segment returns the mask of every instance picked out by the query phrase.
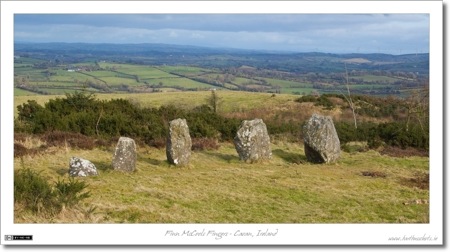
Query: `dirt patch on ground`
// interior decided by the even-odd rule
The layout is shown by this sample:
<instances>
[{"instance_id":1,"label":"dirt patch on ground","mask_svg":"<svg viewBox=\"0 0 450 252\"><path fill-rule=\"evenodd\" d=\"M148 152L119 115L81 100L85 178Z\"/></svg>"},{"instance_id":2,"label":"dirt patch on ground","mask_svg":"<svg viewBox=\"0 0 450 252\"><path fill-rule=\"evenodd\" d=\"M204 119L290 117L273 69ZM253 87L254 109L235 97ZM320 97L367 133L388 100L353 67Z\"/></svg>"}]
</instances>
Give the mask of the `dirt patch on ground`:
<instances>
[{"instance_id":1,"label":"dirt patch on ground","mask_svg":"<svg viewBox=\"0 0 450 252\"><path fill-rule=\"evenodd\" d=\"M402 178L400 182L400 184L407 186L424 190L429 190L429 173L417 173L411 178Z\"/></svg>"},{"instance_id":2,"label":"dirt patch on ground","mask_svg":"<svg viewBox=\"0 0 450 252\"><path fill-rule=\"evenodd\" d=\"M375 178L384 178L388 175L386 173L378 171L364 171L360 174L362 174L362 176L367 176Z\"/></svg>"},{"instance_id":3,"label":"dirt patch on ground","mask_svg":"<svg viewBox=\"0 0 450 252\"><path fill-rule=\"evenodd\" d=\"M405 157L414 156L427 157L430 155L429 154L428 150L418 149L409 147L405 149L404 149L397 147L389 146L385 146L380 152L380 154L389 156L394 157Z\"/></svg>"}]
</instances>

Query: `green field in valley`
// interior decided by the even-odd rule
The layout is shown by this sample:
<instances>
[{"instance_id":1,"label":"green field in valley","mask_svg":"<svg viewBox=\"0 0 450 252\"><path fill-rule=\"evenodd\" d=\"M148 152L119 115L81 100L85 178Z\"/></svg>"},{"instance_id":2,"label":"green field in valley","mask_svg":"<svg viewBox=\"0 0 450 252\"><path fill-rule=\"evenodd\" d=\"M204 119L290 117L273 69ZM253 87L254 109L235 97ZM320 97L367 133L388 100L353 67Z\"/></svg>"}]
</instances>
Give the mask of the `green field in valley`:
<instances>
[{"instance_id":1,"label":"green field in valley","mask_svg":"<svg viewBox=\"0 0 450 252\"><path fill-rule=\"evenodd\" d=\"M338 92L339 85L333 84L334 79L324 76L315 81L318 85L313 87L313 83L306 80L308 75L299 75L299 79L290 79L259 76L257 68L241 66L234 75L219 69L212 69L193 66L173 66L167 65L157 66L107 62L100 62L96 64L88 62L69 65L63 65L37 68L34 64L43 64L41 60L22 58L15 65L15 87L34 93L49 94L60 94L88 88L94 92L102 93L129 92L156 92L174 90L201 90L218 89L241 90L261 92L295 94L306 95L313 93L323 93ZM350 85L353 91L359 93L369 93L382 94L396 92L404 96L403 91L393 84L402 79L386 76L366 74L350 77L356 81ZM27 92L16 92L16 95L29 95Z\"/></svg>"}]
</instances>

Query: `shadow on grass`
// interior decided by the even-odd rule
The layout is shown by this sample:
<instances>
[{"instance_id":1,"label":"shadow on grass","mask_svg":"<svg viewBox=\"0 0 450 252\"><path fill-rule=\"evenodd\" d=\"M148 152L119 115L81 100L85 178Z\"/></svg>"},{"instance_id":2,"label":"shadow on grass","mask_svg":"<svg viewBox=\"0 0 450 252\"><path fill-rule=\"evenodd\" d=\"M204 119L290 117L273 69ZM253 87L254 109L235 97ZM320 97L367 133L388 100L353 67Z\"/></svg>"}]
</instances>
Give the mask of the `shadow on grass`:
<instances>
[{"instance_id":1,"label":"shadow on grass","mask_svg":"<svg viewBox=\"0 0 450 252\"><path fill-rule=\"evenodd\" d=\"M168 164L167 160L160 160L147 157L145 157L138 155L138 159L137 157L138 162L143 162L148 163L152 165L159 166L164 165L168 165Z\"/></svg>"},{"instance_id":2,"label":"shadow on grass","mask_svg":"<svg viewBox=\"0 0 450 252\"><path fill-rule=\"evenodd\" d=\"M301 154L287 152L283 150L279 149L276 149L272 151L272 154L277 156L289 163L300 164L307 163L307 159L305 155L301 155Z\"/></svg>"},{"instance_id":3,"label":"shadow on grass","mask_svg":"<svg viewBox=\"0 0 450 252\"><path fill-rule=\"evenodd\" d=\"M237 161L236 162L240 161L236 153L236 155L226 154L219 153L213 152L215 153L207 152L206 154L216 158L221 159L229 163L233 161Z\"/></svg>"},{"instance_id":4,"label":"shadow on grass","mask_svg":"<svg viewBox=\"0 0 450 252\"><path fill-rule=\"evenodd\" d=\"M97 169L101 171L111 171L113 170L112 165L112 163L110 162L95 162L95 163L93 162Z\"/></svg>"}]
</instances>

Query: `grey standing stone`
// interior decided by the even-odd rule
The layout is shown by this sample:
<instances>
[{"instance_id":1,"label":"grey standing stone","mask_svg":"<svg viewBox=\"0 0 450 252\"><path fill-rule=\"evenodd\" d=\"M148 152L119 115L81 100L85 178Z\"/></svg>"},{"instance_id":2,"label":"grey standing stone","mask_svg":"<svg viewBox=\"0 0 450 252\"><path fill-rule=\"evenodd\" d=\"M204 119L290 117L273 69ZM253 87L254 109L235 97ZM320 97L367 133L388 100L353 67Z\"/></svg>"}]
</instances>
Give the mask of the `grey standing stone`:
<instances>
[{"instance_id":1,"label":"grey standing stone","mask_svg":"<svg viewBox=\"0 0 450 252\"><path fill-rule=\"evenodd\" d=\"M272 153L270 143L270 138L268 134L266 126L262 119L255 119L253 120L244 120L241 124L238 130L234 139L235 148L241 160L248 162L254 162L254 161L271 159Z\"/></svg>"},{"instance_id":2,"label":"grey standing stone","mask_svg":"<svg viewBox=\"0 0 450 252\"><path fill-rule=\"evenodd\" d=\"M305 154L308 160L309 161L315 163L330 163L334 162L338 160L340 156L340 143L332 118L328 116L324 116L313 114L312 116L303 127L303 133L305 150Z\"/></svg>"},{"instance_id":3,"label":"grey standing stone","mask_svg":"<svg viewBox=\"0 0 450 252\"><path fill-rule=\"evenodd\" d=\"M94 164L88 160L77 157L71 157L69 164L69 175L73 177L97 176L98 174L97 170Z\"/></svg>"},{"instance_id":4,"label":"grey standing stone","mask_svg":"<svg viewBox=\"0 0 450 252\"><path fill-rule=\"evenodd\" d=\"M179 166L183 166L188 165L191 154L192 143L187 123L185 119L175 119L170 122L169 127L169 133L167 138L166 151L167 158L169 163Z\"/></svg>"},{"instance_id":5,"label":"grey standing stone","mask_svg":"<svg viewBox=\"0 0 450 252\"><path fill-rule=\"evenodd\" d=\"M135 169L137 157L135 140L127 137L120 137L116 146L114 155L113 156L112 166L114 170L129 172L133 172Z\"/></svg>"}]
</instances>

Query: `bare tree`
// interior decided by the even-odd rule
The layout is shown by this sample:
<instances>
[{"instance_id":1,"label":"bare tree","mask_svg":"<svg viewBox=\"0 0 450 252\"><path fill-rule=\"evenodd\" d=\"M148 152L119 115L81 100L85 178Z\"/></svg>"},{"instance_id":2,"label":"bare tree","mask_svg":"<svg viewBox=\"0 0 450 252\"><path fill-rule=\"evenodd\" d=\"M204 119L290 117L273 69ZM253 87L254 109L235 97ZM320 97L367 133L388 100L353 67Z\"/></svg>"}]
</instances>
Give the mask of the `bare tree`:
<instances>
[{"instance_id":1,"label":"bare tree","mask_svg":"<svg viewBox=\"0 0 450 252\"><path fill-rule=\"evenodd\" d=\"M210 105L213 109L214 113L217 113L219 105L220 105L222 98L217 94L216 90L211 90L211 94L209 98L208 99L208 105Z\"/></svg>"},{"instance_id":2,"label":"bare tree","mask_svg":"<svg viewBox=\"0 0 450 252\"><path fill-rule=\"evenodd\" d=\"M95 130L96 128L96 135L99 136L99 131L98 127L100 122L101 117L102 117L104 112L103 107L104 106L102 106L98 119L96 123Z\"/></svg>"},{"instance_id":3,"label":"bare tree","mask_svg":"<svg viewBox=\"0 0 450 252\"><path fill-rule=\"evenodd\" d=\"M349 82L348 71L345 62L345 76L347 92L347 97L341 90L341 93L344 97L349 105L350 108L352 112L354 120L354 125L356 129L357 127L357 123L355 110L355 106L352 100L349 86Z\"/></svg>"},{"instance_id":4,"label":"bare tree","mask_svg":"<svg viewBox=\"0 0 450 252\"><path fill-rule=\"evenodd\" d=\"M429 87L426 83L422 88L412 91L410 96L406 98L405 103L405 107L407 111L407 118L405 128L406 126L406 131L409 131L409 125L412 119L417 120L420 126L422 131L425 131L424 126L429 117Z\"/></svg>"}]
</instances>

